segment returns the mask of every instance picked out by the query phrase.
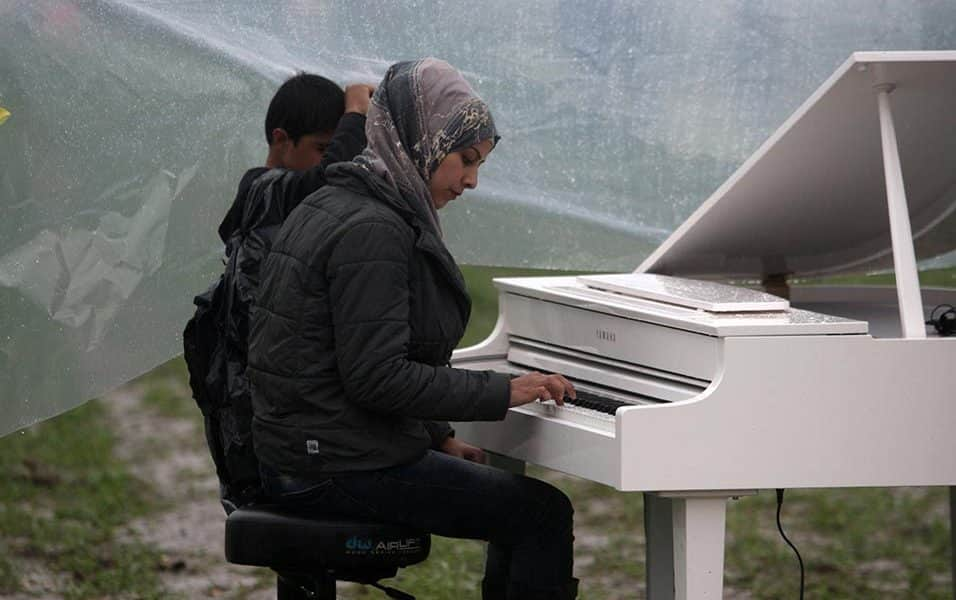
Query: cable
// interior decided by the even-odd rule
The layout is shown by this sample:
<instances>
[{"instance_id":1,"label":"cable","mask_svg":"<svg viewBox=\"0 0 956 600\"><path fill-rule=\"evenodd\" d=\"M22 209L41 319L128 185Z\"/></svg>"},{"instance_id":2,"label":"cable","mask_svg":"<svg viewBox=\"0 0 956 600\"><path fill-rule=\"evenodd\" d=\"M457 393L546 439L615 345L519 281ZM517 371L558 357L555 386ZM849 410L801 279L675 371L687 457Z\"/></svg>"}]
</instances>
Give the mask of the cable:
<instances>
[{"instance_id":1,"label":"cable","mask_svg":"<svg viewBox=\"0 0 956 600\"><path fill-rule=\"evenodd\" d=\"M799 563L800 573L800 584L799 599L803 600L804 596L804 564L801 556L795 545L790 541L784 532L782 527L780 518L784 494L785 489L776 489L777 503L776 520L778 530L784 540L796 554Z\"/></svg>"},{"instance_id":2,"label":"cable","mask_svg":"<svg viewBox=\"0 0 956 600\"><path fill-rule=\"evenodd\" d=\"M925 322L928 325L933 325L937 332L942 336L948 336L956 334L956 310L952 305L942 304L937 306L931 311L929 320ZM942 312L937 316L941 308Z\"/></svg>"},{"instance_id":3,"label":"cable","mask_svg":"<svg viewBox=\"0 0 956 600\"><path fill-rule=\"evenodd\" d=\"M388 597L400 600L415 600L415 597L411 595L391 587L383 585L377 582L369 584L372 586L384 592Z\"/></svg>"}]
</instances>

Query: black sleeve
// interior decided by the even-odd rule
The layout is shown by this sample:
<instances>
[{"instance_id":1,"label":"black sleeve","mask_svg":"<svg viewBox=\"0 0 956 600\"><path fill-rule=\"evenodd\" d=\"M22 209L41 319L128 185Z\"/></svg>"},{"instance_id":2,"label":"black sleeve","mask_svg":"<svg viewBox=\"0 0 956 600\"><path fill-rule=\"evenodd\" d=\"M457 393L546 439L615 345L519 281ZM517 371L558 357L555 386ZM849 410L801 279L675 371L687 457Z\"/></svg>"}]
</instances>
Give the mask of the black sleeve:
<instances>
[{"instance_id":1,"label":"black sleeve","mask_svg":"<svg viewBox=\"0 0 956 600\"><path fill-rule=\"evenodd\" d=\"M340 120L320 165L307 171L287 171L280 177L271 182L270 198L277 203L278 214L284 218L306 197L326 184L325 171L328 166L337 162L349 161L362 151L366 144L365 129L366 117L357 113L346 113ZM247 196L254 181L270 169L264 167L247 170L242 179L235 200L221 223L218 232L224 244L241 225L249 200Z\"/></svg>"},{"instance_id":2,"label":"black sleeve","mask_svg":"<svg viewBox=\"0 0 956 600\"><path fill-rule=\"evenodd\" d=\"M365 130L366 116L356 113L346 113L340 120L321 163L317 166L306 171L289 171L281 179L282 198L286 215L306 197L326 184L325 172L328 166L338 162L349 161L362 152L366 144Z\"/></svg>"},{"instance_id":3,"label":"black sleeve","mask_svg":"<svg viewBox=\"0 0 956 600\"><path fill-rule=\"evenodd\" d=\"M508 409L510 394L510 379L505 375L424 364L408 359L410 298L408 265L414 242L412 235L387 222L366 222L353 225L335 246L328 264L329 301L332 311L336 357L345 390L349 400L376 412L430 420L473 421L503 419ZM451 432L438 424L429 427L433 437Z\"/></svg>"},{"instance_id":4,"label":"black sleeve","mask_svg":"<svg viewBox=\"0 0 956 600\"><path fill-rule=\"evenodd\" d=\"M439 450L443 442L449 437L454 435L454 431L447 421L424 421L424 426L432 441L432 449Z\"/></svg>"},{"instance_id":5,"label":"black sleeve","mask_svg":"<svg viewBox=\"0 0 956 600\"><path fill-rule=\"evenodd\" d=\"M365 134L366 116L358 113L346 113L340 120L335 132L326 151L322 162L317 168L323 172L328 166L337 162L349 161L363 151L367 143Z\"/></svg>"}]
</instances>

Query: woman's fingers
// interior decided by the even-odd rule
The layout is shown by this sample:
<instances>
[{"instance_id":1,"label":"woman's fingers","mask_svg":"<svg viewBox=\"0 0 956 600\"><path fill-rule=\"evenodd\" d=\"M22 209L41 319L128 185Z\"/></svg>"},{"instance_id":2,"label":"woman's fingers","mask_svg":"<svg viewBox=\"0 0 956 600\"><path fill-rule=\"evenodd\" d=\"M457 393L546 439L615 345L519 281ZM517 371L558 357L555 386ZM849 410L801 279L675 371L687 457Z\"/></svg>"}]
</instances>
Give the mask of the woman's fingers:
<instances>
[{"instance_id":1,"label":"woman's fingers","mask_svg":"<svg viewBox=\"0 0 956 600\"><path fill-rule=\"evenodd\" d=\"M575 397L575 392L573 386L565 377L559 374L552 374L545 376L544 384L548 391L548 396L540 398L543 400L553 399L557 405L563 405L565 397Z\"/></svg>"},{"instance_id":2,"label":"woman's fingers","mask_svg":"<svg viewBox=\"0 0 956 600\"><path fill-rule=\"evenodd\" d=\"M563 405L564 395L564 387L554 375L549 375L546 381L545 385L548 390L548 395L546 398L542 398L542 401L549 400L554 400L556 404Z\"/></svg>"},{"instance_id":3,"label":"woman's fingers","mask_svg":"<svg viewBox=\"0 0 956 600\"><path fill-rule=\"evenodd\" d=\"M576 394L573 384L562 375L558 374L545 375L537 372L532 372L513 379L511 383L511 406L517 406L538 400L543 401L554 400L556 404L563 405L566 397L575 398Z\"/></svg>"},{"instance_id":4,"label":"woman's fingers","mask_svg":"<svg viewBox=\"0 0 956 600\"><path fill-rule=\"evenodd\" d=\"M572 383L564 376L559 374L554 375L560 380L564 387L563 391L562 400L563 405L563 398L569 397L576 400L576 392L574 387Z\"/></svg>"}]
</instances>

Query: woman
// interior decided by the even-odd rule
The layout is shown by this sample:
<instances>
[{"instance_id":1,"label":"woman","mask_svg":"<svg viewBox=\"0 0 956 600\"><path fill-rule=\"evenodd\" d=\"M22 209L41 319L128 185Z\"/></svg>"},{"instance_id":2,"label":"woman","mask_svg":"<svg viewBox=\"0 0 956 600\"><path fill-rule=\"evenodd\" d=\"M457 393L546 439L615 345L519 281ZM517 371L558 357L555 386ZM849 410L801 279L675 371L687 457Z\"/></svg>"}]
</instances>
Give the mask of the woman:
<instances>
[{"instance_id":1,"label":"woman","mask_svg":"<svg viewBox=\"0 0 956 600\"><path fill-rule=\"evenodd\" d=\"M427 59L393 65L373 97L367 120L368 148L352 162L329 167L326 187L306 199L286 220L263 267L264 277L251 321L249 370L254 408L253 434L267 495L278 502L323 513L399 523L445 536L489 540L483 598L575 598L577 581L572 578L572 509L568 498L547 483L484 466L481 451L456 439L447 421L501 420L509 407L552 397L560 403L575 390L563 376L534 373L514 378L502 374L454 369L446 365L465 328L471 308L463 277L443 242L437 211L477 184L477 171L499 139L489 109L454 68L441 60Z\"/></svg>"}]
</instances>

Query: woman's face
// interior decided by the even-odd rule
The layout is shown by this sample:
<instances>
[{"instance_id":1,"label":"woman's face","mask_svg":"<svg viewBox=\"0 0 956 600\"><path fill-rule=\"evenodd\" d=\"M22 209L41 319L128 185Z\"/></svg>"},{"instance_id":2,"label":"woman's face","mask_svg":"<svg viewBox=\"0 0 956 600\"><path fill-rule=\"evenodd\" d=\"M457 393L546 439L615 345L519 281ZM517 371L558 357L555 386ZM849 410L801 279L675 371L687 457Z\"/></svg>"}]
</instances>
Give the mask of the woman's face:
<instances>
[{"instance_id":1,"label":"woman's face","mask_svg":"<svg viewBox=\"0 0 956 600\"><path fill-rule=\"evenodd\" d=\"M436 209L440 209L463 193L464 189L472 189L476 187L478 182L478 169L482 165L493 148L493 142L489 139L459 151L448 154L432 174L429 184L432 202Z\"/></svg>"}]
</instances>

